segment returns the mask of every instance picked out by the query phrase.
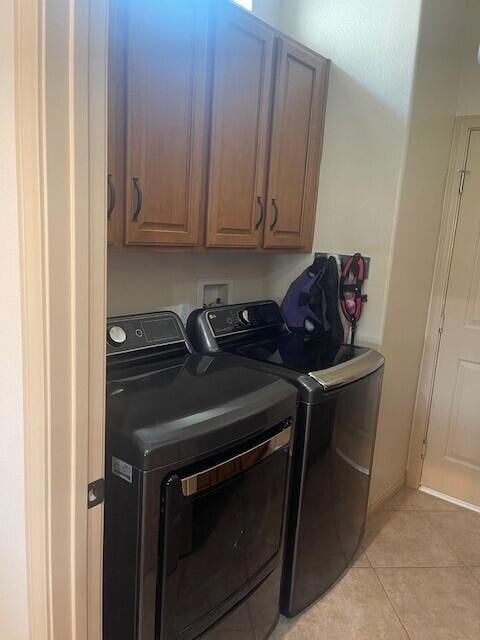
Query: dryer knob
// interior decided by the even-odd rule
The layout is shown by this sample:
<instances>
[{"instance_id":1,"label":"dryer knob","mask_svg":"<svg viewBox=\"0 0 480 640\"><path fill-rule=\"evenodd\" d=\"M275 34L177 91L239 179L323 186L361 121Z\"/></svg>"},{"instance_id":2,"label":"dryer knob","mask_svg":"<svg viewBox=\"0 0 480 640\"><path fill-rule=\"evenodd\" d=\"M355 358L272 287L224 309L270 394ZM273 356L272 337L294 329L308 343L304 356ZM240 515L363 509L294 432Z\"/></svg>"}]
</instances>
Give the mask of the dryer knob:
<instances>
[{"instance_id":1,"label":"dryer knob","mask_svg":"<svg viewBox=\"0 0 480 640\"><path fill-rule=\"evenodd\" d=\"M243 324L247 326L251 324L251 320L250 311L247 309L243 309L239 314L239 318L242 323Z\"/></svg>"},{"instance_id":2,"label":"dryer knob","mask_svg":"<svg viewBox=\"0 0 480 640\"><path fill-rule=\"evenodd\" d=\"M108 331L108 338L111 344L115 346L123 344L126 341L127 337L125 330L119 326L111 326Z\"/></svg>"}]
</instances>

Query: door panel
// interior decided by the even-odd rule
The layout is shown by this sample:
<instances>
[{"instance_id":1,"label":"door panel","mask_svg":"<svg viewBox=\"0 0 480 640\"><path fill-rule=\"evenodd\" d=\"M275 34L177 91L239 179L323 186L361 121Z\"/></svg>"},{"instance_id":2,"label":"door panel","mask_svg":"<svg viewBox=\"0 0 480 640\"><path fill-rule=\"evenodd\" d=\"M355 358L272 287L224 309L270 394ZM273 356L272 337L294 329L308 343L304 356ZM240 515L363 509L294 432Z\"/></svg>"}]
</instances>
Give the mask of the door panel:
<instances>
[{"instance_id":1,"label":"door panel","mask_svg":"<svg viewBox=\"0 0 480 640\"><path fill-rule=\"evenodd\" d=\"M125 202L125 103L126 88L125 86L126 62L126 2L109 2L108 69L108 147L107 216L107 246L112 247L118 247L123 244L124 228Z\"/></svg>"},{"instance_id":2,"label":"door panel","mask_svg":"<svg viewBox=\"0 0 480 640\"><path fill-rule=\"evenodd\" d=\"M452 407L452 412L449 423L448 438L446 449L446 457L451 461L456 461L462 464L471 464L480 472L480 438L478 434L480 410L480 364L461 360L458 363L456 378L453 385L454 389Z\"/></svg>"},{"instance_id":3,"label":"door panel","mask_svg":"<svg viewBox=\"0 0 480 640\"><path fill-rule=\"evenodd\" d=\"M208 3L197 0L146 0L140 4L130 1L128 22L127 145L126 200L126 244L194 245L199 241L206 146L206 106L208 19Z\"/></svg>"},{"instance_id":4,"label":"door panel","mask_svg":"<svg viewBox=\"0 0 480 640\"><path fill-rule=\"evenodd\" d=\"M227 5L219 5L216 18L215 55L214 66L210 171L207 219L207 246L233 246L256 247L259 242L265 199L266 159L273 46L274 38L271 30L241 10Z\"/></svg>"},{"instance_id":5,"label":"door panel","mask_svg":"<svg viewBox=\"0 0 480 640\"><path fill-rule=\"evenodd\" d=\"M312 248L323 132L323 125L328 77L328 61L320 56L312 54L288 40L278 37L277 48L277 61L268 189L268 211L266 220L264 246L306 249Z\"/></svg>"},{"instance_id":6,"label":"door panel","mask_svg":"<svg viewBox=\"0 0 480 640\"><path fill-rule=\"evenodd\" d=\"M480 218L478 206L480 199L480 130L472 130L470 137L467 162L468 172L460 202L459 215L454 245L445 311L445 319L438 359L429 425L427 450L422 473L422 484L465 501L480 505L480 288Z\"/></svg>"}]
</instances>

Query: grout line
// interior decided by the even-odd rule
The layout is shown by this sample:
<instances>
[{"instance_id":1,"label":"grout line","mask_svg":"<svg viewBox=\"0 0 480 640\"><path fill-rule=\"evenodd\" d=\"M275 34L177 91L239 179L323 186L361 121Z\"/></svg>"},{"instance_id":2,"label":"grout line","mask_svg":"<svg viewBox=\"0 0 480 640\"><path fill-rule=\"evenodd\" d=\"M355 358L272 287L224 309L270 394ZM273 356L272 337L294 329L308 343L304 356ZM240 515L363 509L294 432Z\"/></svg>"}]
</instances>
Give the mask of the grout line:
<instances>
[{"instance_id":1,"label":"grout line","mask_svg":"<svg viewBox=\"0 0 480 640\"><path fill-rule=\"evenodd\" d=\"M374 567L372 567L375 575L384 593L400 623L405 632L406 636L411 640L413 640L406 627L394 603L390 597L382 582L380 577Z\"/></svg>"},{"instance_id":2,"label":"grout line","mask_svg":"<svg viewBox=\"0 0 480 640\"><path fill-rule=\"evenodd\" d=\"M432 566L391 566L387 565L380 567L375 567L374 564L367 551L368 547L364 546L364 551L372 567L374 568L447 568L464 567L468 565L452 547L447 540L434 526L426 514L431 513L452 513L452 511L445 512L445 511L428 512L419 510L417 511L408 510L388 511L383 510L383 513L411 513L420 514L421 518L428 526L434 530L434 531L445 544L451 552L454 557L459 564L454 565Z\"/></svg>"},{"instance_id":3,"label":"grout line","mask_svg":"<svg viewBox=\"0 0 480 640\"><path fill-rule=\"evenodd\" d=\"M474 580L480 584L480 572L477 576L473 571L473 568L479 568L475 566L466 566L465 568L467 569Z\"/></svg>"},{"instance_id":4,"label":"grout line","mask_svg":"<svg viewBox=\"0 0 480 640\"><path fill-rule=\"evenodd\" d=\"M456 565L388 565L376 566L372 565L370 568L381 570L386 569L448 569L471 568L476 568L474 567L469 567L463 564L458 564ZM368 568L370 567L351 567L354 568Z\"/></svg>"},{"instance_id":5,"label":"grout line","mask_svg":"<svg viewBox=\"0 0 480 640\"><path fill-rule=\"evenodd\" d=\"M408 513L449 513L447 514L456 513L463 513L461 508L450 509L418 508L404 508L398 507L396 508L384 508L381 510L385 513L405 512Z\"/></svg>"},{"instance_id":6,"label":"grout line","mask_svg":"<svg viewBox=\"0 0 480 640\"><path fill-rule=\"evenodd\" d=\"M447 546L451 551L455 557L459 560L461 564L460 566L467 566L466 562L461 558L459 554L455 551L447 539L445 538L441 532L436 529L435 528L433 523L427 517L426 520L429 525L434 529L437 534L441 539ZM442 512L445 513L453 513L451 512ZM441 512L435 512L438 513L443 513Z\"/></svg>"}]
</instances>

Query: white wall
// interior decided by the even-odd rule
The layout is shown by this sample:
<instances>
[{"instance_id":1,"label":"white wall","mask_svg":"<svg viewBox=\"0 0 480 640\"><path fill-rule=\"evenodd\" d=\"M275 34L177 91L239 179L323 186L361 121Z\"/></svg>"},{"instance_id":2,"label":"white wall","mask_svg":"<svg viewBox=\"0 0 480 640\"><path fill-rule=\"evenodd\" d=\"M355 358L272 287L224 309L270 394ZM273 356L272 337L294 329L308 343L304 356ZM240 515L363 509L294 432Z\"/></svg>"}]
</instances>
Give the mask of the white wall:
<instances>
[{"instance_id":1,"label":"white wall","mask_svg":"<svg viewBox=\"0 0 480 640\"><path fill-rule=\"evenodd\" d=\"M366 287L370 299L359 327L359 337L375 343L381 342L392 236L401 171L407 141L409 109L413 79L421 0L299 0L284 3L280 26L288 34L332 59L320 180L314 248L326 251L352 253L358 250L372 258L371 274ZM309 258L279 256L274 262L271 285L277 295L281 295L294 271L300 271Z\"/></svg>"},{"instance_id":2,"label":"white wall","mask_svg":"<svg viewBox=\"0 0 480 640\"><path fill-rule=\"evenodd\" d=\"M467 0L467 27L464 42L462 67L461 72L460 85L457 108L457 115L476 115L480 114L480 66L477 62L477 54L480 43L480 4L479 0Z\"/></svg>"},{"instance_id":3,"label":"white wall","mask_svg":"<svg viewBox=\"0 0 480 640\"><path fill-rule=\"evenodd\" d=\"M28 620L26 571L23 432L20 291L17 214L14 103L13 10L14 4L11 0L0 4L0 171L3 180L0 190L0 215L2 220L0 239L0 333L3 337L0 365L0 430L1 434L0 463L2 478L2 487L0 491L0 634L2 638L13 640L25 640L28 636Z\"/></svg>"},{"instance_id":4,"label":"white wall","mask_svg":"<svg viewBox=\"0 0 480 640\"><path fill-rule=\"evenodd\" d=\"M366 289L370 297L359 327L359 340L379 345L387 360L370 501L374 502L404 479L411 425L442 206L442 201L457 100L463 41L465 56L459 104L471 104L480 96L478 68L472 62L475 39L479 38L480 3L468 0L472 14L468 39L464 38L465 0L304 0L276 3L277 15L267 15L273 9L269 0L257 0L263 18L272 19L282 30L332 59L314 247L323 251L351 253L356 250L372 257L371 273ZM270 286L279 297L292 277L304 267L311 257L281 256L274 258Z\"/></svg>"},{"instance_id":5,"label":"white wall","mask_svg":"<svg viewBox=\"0 0 480 640\"><path fill-rule=\"evenodd\" d=\"M382 0L283 0L254 0L253 9L256 15L332 59L332 65L314 247L321 250L351 253L358 250L372 257L371 276L365 288L370 297L358 335L372 344L381 342L391 240L399 179L408 131L408 113L413 77L415 52L421 0L397 0L387 3ZM234 282L235 299L252 299L265 296L281 299L292 279L311 260L311 256L284 254L268 257L242 255L156 254L146 257L126 253L109 256L109 314L189 303L198 304L196 282L203 278L227 277Z\"/></svg>"},{"instance_id":6,"label":"white wall","mask_svg":"<svg viewBox=\"0 0 480 640\"><path fill-rule=\"evenodd\" d=\"M259 18L278 29L282 29L283 25L284 0L253 0L252 5L252 12Z\"/></svg>"},{"instance_id":7,"label":"white wall","mask_svg":"<svg viewBox=\"0 0 480 640\"><path fill-rule=\"evenodd\" d=\"M181 304L189 304L193 307L201 306L202 299L199 295L199 285L200 281L230 282L230 303L262 298L267 295L266 278L268 272L269 256L258 254L247 255L243 254L219 253L214 255L202 253L158 253L124 252L122 253L110 253L108 259L108 296L107 307L109 315L156 310L175 307Z\"/></svg>"},{"instance_id":8,"label":"white wall","mask_svg":"<svg viewBox=\"0 0 480 640\"><path fill-rule=\"evenodd\" d=\"M430 295L456 109L465 25L465 0L424 0L419 35L409 136L392 249L392 261L388 286L382 350L386 358L386 365L378 432L371 497L373 502L393 485L404 477Z\"/></svg>"},{"instance_id":9,"label":"white wall","mask_svg":"<svg viewBox=\"0 0 480 640\"><path fill-rule=\"evenodd\" d=\"M471 0L254 0L254 12L261 18L332 60L314 249L350 253L358 250L372 258L371 272L366 288L369 298L359 329L359 340L378 345L387 358L371 499L375 501L404 478L412 413L419 368L454 117L456 113L480 113L480 70L475 61L480 29L480 2ZM308 255L282 254L268 257L225 254L216 256L177 254L143 256L139 255L111 256L109 270L109 313L164 307L192 300L198 303L196 281L221 276L235 281L233 300L261 297L281 298L290 282L312 258ZM468 6L468 29L465 36L465 2ZM128 286L128 300L123 294Z\"/></svg>"}]
</instances>

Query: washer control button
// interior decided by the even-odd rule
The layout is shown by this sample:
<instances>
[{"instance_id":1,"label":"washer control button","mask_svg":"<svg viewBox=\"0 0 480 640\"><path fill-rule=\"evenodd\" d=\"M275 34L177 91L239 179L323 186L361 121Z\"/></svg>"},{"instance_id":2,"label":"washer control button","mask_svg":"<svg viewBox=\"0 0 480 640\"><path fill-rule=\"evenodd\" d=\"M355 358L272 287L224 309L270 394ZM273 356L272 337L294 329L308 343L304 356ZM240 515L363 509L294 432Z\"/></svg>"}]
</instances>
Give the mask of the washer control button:
<instances>
[{"instance_id":1,"label":"washer control button","mask_svg":"<svg viewBox=\"0 0 480 640\"><path fill-rule=\"evenodd\" d=\"M110 342L114 345L121 345L126 341L127 337L125 330L119 326L112 326L108 331L108 335Z\"/></svg>"},{"instance_id":2,"label":"washer control button","mask_svg":"<svg viewBox=\"0 0 480 640\"><path fill-rule=\"evenodd\" d=\"M144 333L143 332L141 329L137 328L135 331L135 335L140 338L143 337Z\"/></svg>"}]
</instances>

